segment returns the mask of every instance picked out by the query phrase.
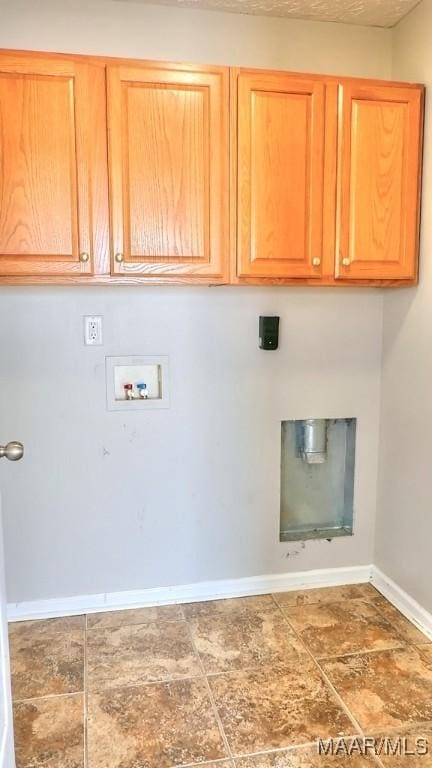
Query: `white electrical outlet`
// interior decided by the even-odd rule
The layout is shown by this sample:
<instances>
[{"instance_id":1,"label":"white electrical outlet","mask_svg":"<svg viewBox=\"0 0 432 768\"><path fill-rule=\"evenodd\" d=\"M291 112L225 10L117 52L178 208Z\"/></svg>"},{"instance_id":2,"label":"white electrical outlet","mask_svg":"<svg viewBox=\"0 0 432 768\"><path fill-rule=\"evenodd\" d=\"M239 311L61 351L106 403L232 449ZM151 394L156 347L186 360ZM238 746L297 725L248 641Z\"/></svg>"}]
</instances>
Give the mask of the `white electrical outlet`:
<instances>
[{"instance_id":1,"label":"white electrical outlet","mask_svg":"<svg viewBox=\"0 0 432 768\"><path fill-rule=\"evenodd\" d=\"M102 316L84 316L84 341L85 345L102 345L103 343L102 320Z\"/></svg>"}]
</instances>

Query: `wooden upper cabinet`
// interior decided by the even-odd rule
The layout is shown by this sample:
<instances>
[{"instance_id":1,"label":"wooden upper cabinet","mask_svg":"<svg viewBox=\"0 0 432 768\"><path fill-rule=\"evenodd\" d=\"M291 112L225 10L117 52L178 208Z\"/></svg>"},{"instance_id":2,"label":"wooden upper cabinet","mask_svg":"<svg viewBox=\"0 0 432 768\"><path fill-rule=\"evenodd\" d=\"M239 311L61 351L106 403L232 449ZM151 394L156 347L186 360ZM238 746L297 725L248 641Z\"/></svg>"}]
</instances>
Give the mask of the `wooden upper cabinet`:
<instances>
[{"instance_id":1,"label":"wooden upper cabinet","mask_svg":"<svg viewBox=\"0 0 432 768\"><path fill-rule=\"evenodd\" d=\"M153 282L352 285L416 283L417 277L424 90L423 86L258 70L16 51L0 51L0 283Z\"/></svg>"},{"instance_id":2,"label":"wooden upper cabinet","mask_svg":"<svg viewBox=\"0 0 432 768\"><path fill-rule=\"evenodd\" d=\"M228 130L228 69L213 67L188 67L150 64L136 65L108 66L108 103L109 163L113 260L111 269L115 274L148 278L203 279L207 281L228 279L229 225L228 175L229 171Z\"/></svg>"},{"instance_id":3,"label":"wooden upper cabinet","mask_svg":"<svg viewBox=\"0 0 432 768\"><path fill-rule=\"evenodd\" d=\"M336 277L345 280L415 280L417 275L419 208L422 131L423 89L419 87L403 87L351 83L340 85L337 221L336 252Z\"/></svg>"},{"instance_id":4,"label":"wooden upper cabinet","mask_svg":"<svg viewBox=\"0 0 432 768\"><path fill-rule=\"evenodd\" d=\"M100 174L95 168L92 153L92 131L99 126L90 124L97 114L102 119L104 108L104 90L103 69L72 59L31 55L1 53L0 58L0 276L84 276L93 274L95 242L93 227L93 196L100 181ZM104 142L104 122L101 129L100 144Z\"/></svg>"},{"instance_id":5,"label":"wooden upper cabinet","mask_svg":"<svg viewBox=\"0 0 432 768\"><path fill-rule=\"evenodd\" d=\"M311 79L278 73L241 70L233 73L234 107L237 131L233 153L235 163L233 189L237 206L237 221L236 268L238 278L286 279L293 278L320 278L322 273L325 112L325 84Z\"/></svg>"}]
</instances>

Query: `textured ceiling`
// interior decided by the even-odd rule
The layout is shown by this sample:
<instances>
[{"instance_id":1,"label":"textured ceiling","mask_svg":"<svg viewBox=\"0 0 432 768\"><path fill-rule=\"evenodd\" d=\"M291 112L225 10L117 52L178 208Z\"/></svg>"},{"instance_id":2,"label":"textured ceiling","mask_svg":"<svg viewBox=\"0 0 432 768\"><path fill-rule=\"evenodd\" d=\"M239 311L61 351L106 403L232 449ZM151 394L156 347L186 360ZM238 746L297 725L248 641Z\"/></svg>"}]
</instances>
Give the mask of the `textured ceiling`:
<instances>
[{"instance_id":1,"label":"textured ceiling","mask_svg":"<svg viewBox=\"0 0 432 768\"><path fill-rule=\"evenodd\" d=\"M421 1L419 0L151 0L151 2L159 4L201 8L248 14L276 16L321 21L329 21L370 26L389 27L393 26ZM117 0L121 2L127 2L131 0Z\"/></svg>"}]
</instances>

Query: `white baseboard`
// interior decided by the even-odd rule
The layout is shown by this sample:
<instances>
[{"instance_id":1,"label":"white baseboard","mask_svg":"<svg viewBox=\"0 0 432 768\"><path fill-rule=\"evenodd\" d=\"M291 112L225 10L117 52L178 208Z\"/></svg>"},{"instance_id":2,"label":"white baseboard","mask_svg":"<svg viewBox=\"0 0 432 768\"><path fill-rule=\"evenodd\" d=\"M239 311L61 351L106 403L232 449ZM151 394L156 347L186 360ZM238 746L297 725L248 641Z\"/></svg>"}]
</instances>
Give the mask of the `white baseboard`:
<instances>
[{"instance_id":1,"label":"white baseboard","mask_svg":"<svg viewBox=\"0 0 432 768\"><path fill-rule=\"evenodd\" d=\"M185 585L49 599L8 604L8 621L16 621L77 615L87 613L126 609L185 602L193 602L305 589L371 582L387 599L423 632L432 640L432 614L428 612L394 582L373 565L324 569L280 574L274 574L227 580L208 581Z\"/></svg>"},{"instance_id":2,"label":"white baseboard","mask_svg":"<svg viewBox=\"0 0 432 768\"><path fill-rule=\"evenodd\" d=\"M373 565L335 568L241 578L237 579L202 582L193 584L129 591L87 595L14 603L8 604L8 621L16 621L58 617L113 610L118 610L184 602L193 602L304 589L364 583L371 580Z\"/></svg>"},{"instance_id":3,"label":"white baseboard","mask_svg":"<svg viewBox=\"0 0 432 768\"><path fill-rule=\"evenodd\" d=\"M376 566L372 566L371 573L371 582L399 611L415 625L430 639L432 639L432 614L425 609L407 593L393 581L383 573Z\"/></svg>"}]
</instances>

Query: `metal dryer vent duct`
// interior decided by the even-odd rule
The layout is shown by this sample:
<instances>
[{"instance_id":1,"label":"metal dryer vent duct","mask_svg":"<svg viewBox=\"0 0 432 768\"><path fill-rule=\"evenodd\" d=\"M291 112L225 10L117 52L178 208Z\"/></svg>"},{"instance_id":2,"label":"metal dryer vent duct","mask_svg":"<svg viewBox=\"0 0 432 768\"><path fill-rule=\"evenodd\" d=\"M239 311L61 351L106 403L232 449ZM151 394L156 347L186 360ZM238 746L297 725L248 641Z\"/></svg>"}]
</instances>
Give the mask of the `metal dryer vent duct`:
<instances>
[{"instance_id":1,"label":"metal dryer vent duct","mask_svg":"<svg viewBox=\"0 0 432 768\"><path fill-rule=\"evenodd\" d=\"M302 422L302 439L300 449L300 456L307 464L319 464L324 463L327 459L327 419L307 419Z\"/></svg>"}]
</instances>

